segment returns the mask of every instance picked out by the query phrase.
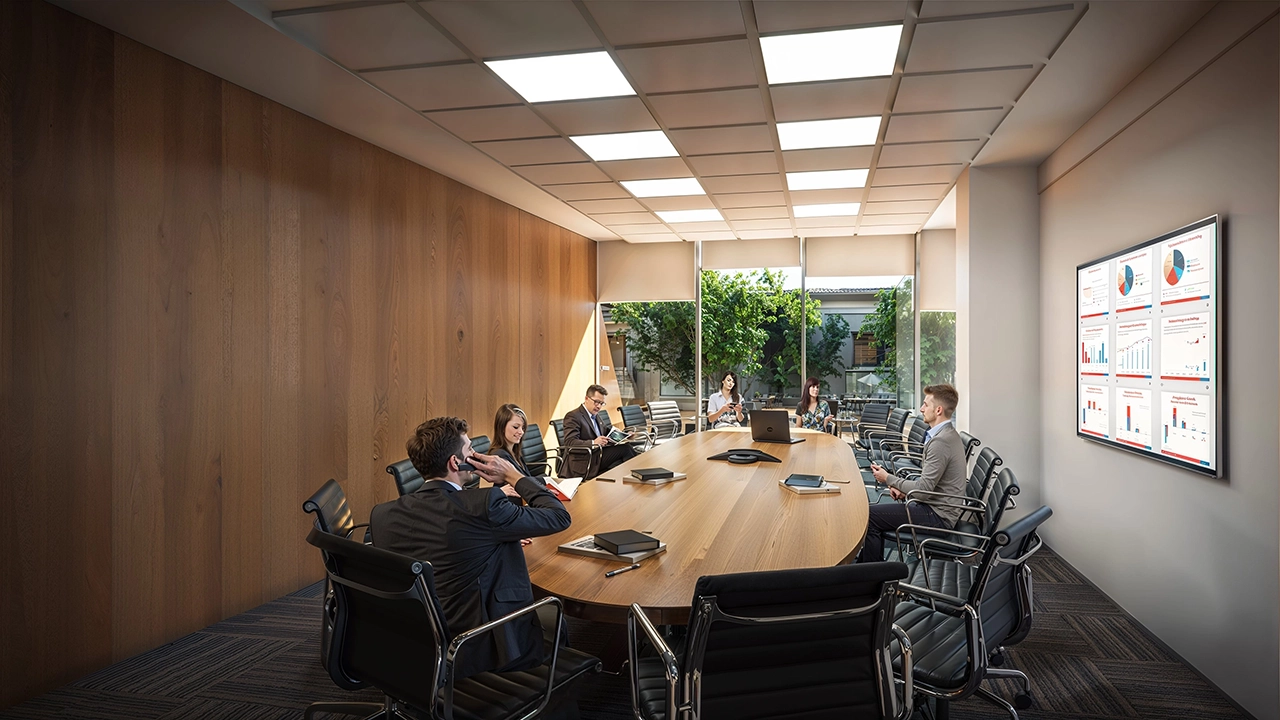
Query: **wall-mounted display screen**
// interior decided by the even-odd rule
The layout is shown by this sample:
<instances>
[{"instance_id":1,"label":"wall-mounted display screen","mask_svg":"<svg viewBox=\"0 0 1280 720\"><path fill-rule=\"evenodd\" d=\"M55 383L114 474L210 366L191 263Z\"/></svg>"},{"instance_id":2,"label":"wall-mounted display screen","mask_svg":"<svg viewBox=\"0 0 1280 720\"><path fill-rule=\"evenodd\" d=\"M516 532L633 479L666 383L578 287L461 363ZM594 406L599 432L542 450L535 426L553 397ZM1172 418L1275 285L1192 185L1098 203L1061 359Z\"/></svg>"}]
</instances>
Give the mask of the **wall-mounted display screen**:
<instances>
[{"instance_id":1,"label":"wall-mounted display screen","mask_svg":"<svg viewBox=\"0 0 1280 720\"><path fill-rule=\"evenodd\" d=\"M1222 385L1219 323L1221 251L1221 222L1216 215L1114 254L1077 266L1077 434L1081 437L1122 448L1214 476L1221 476L1223 438L1219 394Z\"/></svg>"}]
</instances>

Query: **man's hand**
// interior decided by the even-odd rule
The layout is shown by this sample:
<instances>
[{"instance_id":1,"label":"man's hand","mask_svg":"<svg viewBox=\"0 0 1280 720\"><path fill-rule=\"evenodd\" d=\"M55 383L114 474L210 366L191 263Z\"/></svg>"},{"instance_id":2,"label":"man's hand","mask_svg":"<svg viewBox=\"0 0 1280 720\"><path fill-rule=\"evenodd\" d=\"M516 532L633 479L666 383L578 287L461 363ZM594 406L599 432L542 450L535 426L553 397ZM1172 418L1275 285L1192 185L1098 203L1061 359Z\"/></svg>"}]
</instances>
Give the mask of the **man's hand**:
<instances>
[{"instance_id":1,"label":"man's hand","mask_svg":"<svg viewBox=\"0 0 1280 720\"><path fill-rule=\"evenodd\" d=\"M879 484L887 484L888 474L884 468L876 464L871 464L870 467L876 482Z\"/></svg>"},{"instance_id":2,"label":"man's hand","mask_svg":"<svg viewBox=\"0 0 1280 720\"><path fill-rule=\"evenodd\" d=\"M896 488L891 487L889 490L890 495L893 500L899 501L903 501L906 497L905 493L902 492Z\"/></svg>"},{"instance_id":3,"label":"man's hand","mask_svg":"<svg viewBox=\"0 0 1280 720\"><path fill-rule=\"evenodd\" d=\"M605 436L599 436L592 440L592 444L597 446L602 447L606 445L611 441Z\"/></svg>"},{"instance_id":4,"label":"man's hand","mask_svg":"<svg viewBox=\"0 0 1280 720\"><path fill-rule=\"evenodd\" d=\"M504 484L500 485L494 485L502 491L505 496L516 498L520 498L519 494L511 484Z\"/></svg>"},{"instance_id":5,"label":"man's hand","mask_svg":"<svg viewBox=\"0 0 1280 720\"><path fill-rule=\"evenodd\" d=\"M533 543L533 538L527 538L520 540L521 547L527 547Z\"/></svg>"},{"instance_id":6,"label":"man's hand","mask_svg":"<svg viewBox=\"0 0 1280 720\"><path fill-rule=\"evenodd\" d=\"M476 473L495 485L513 485L524 476L513 467L511 463L498 456L477 453L467 458L476 469ZM512 494L518 495L513 488L510 488Z\"/></svg>"}]
</instances>

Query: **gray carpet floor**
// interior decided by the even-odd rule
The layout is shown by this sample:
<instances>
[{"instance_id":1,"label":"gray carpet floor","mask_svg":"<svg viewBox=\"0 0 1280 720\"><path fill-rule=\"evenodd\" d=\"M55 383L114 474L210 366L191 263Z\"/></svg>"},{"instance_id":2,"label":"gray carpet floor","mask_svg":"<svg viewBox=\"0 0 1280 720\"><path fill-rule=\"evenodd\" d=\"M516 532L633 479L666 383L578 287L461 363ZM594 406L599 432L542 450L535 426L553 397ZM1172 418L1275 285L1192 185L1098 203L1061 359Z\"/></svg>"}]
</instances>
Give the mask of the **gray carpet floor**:
<instances>
[{"instance_id":1,"label":"gray carpet floor","mask_svg":"<svg viewBox=\"0 0 1280 720\"><path fill-rule=\"evenodd\" d=\"M346 693L333 685L318 662L318 624L322 584L317 584L110 667L23 704L0 711L0 720L75 718L79 720L276 720L302 718L302 708L314 700L380 700L375 692ZM1009 666L1023 670L1031 677L1036 705L1019 715L1027 720L1104 720L1114 718L1147 718L1157 720L1224 720L1244 717L1234 706L1061 559L1046 549L1032 559L1036 612L1031 636L1009 653ZM626 678L604 675L589 678L579 704L583 720L621 720L632 717ZM612 635L612 627L572 620L569 630L573 647L598 653ZM951 716L957 720L1006 717L1001 711L979 700L971 699L954 704ZM1012 698L1013 687L997 682L993 689L1005 698Z\"/></svg>"}]
</instances>

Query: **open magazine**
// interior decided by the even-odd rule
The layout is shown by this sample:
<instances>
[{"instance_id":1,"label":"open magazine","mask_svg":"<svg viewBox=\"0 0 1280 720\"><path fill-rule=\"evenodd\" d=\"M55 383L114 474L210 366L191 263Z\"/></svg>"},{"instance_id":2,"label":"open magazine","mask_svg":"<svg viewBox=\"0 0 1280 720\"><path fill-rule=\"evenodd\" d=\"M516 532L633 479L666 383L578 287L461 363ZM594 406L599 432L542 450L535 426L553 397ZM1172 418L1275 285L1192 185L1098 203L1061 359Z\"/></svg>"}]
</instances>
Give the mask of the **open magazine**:
<instances>
[{"instance_id":1,"label":"open magazine","mask_svg":"<svg viewBox=\"0 0 1280 720\"><path fill-rule=\"evenodd\" d=\"M567 478L555 479L548 477L546 480L546 486L562 501L568 501L572 499L583 481L583 478Z\"/></svg>"}]
</instances>

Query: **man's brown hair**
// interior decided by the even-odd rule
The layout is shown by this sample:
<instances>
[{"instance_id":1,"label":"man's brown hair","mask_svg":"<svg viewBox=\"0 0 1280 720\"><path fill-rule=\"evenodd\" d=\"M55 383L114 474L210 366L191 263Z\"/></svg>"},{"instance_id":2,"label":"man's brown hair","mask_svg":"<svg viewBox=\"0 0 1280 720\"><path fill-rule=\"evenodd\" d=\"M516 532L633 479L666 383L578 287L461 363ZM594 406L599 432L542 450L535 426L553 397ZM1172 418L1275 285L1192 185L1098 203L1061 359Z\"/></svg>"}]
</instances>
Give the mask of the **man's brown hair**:
<instances>
[{"instance_id":1,"label":"man's brown hair","mask_svg":"<svg viewBox=\"0 0 1280 720\"><path fill-rule=\"evenodd\" d=\"M603 396L608 396L608 391L603 386L596 384L592 384L587 389L585 396L588 398L597 393Z\"/></svg>"},{"instance_id":2,"label":"man's brown hair","mask_svg":"<svg viewBox=\"0 0 1280 720\"><path fill-rule=\"evenodd\" d=\"M958 405L959 396L958 392L954 386L950 384L939 384L935 385L926 386L923 391L925 395L932 396L938 406L945 409L947 418L953 417Z\"/></svg>"},{"instance_id":3,"label":"man's brown hair","mask_svg":"<svg viewBox=\"0 0 1280 720\"><path fill-rule=\"evenodd\" d=\"M469 426L465 420L455 417L437 417L418 425L414 435L406 443L407 453L414 468L426 479L443 477L449 472L448 461L451 456L460 456L464 445L461 436L467 432Z\"/></svg>"}]
</instances>

